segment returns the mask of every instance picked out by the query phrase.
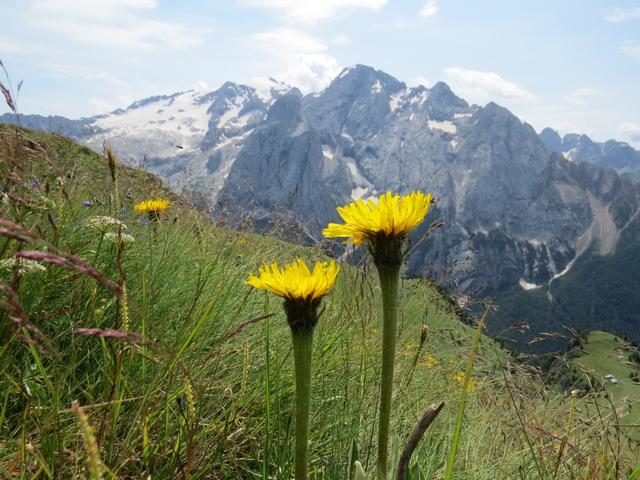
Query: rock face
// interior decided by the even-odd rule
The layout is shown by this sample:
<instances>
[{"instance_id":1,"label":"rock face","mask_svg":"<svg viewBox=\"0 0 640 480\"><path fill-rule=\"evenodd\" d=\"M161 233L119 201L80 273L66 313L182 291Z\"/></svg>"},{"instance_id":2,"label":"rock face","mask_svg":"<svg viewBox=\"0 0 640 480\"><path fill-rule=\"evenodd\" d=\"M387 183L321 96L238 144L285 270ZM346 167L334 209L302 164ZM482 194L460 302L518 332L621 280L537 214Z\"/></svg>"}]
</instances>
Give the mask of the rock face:
<instances>
[{"instance_id":1,"label":"rock face","mask_svg":"<svg viewBox=\"0 0 640 480\"><path fill-rule=\"evenodd\" d=\"M587 162L604 167L614 169L619 173L633 173L636 178L640 173L640 152L634 149L627 143L609 140L603 143L594 142L587 135L569 134L562 137L554 130L550 128L546 128L540 133L540 137L551 151L563 154L567 159L577 162Z\"/></svg>"},{"instance_id":2,"label":"rock face","mask_svg":"<svg viewBox=\"0 0 640 480\"><path fill-rule=\"evenodd\" d=\"M610 141L599 145L585 136L568 135L563 138L548 128L538 135L533 128L494 102L482 107L468 104L441 81L429 89L421 86L413 88L371 67L359 65L344 70L324 91L304 96L299 91L268 79L251 86L227 83L214 92L186 92L146 99L112 114L75 121L67 120L56 123L58 130L99 150L107 140L122 159L163 176L175 188L197 195L203 208L249 222L258 230L269 230L274 220L297 226L309 240L320 240L321 228L338 219L335 206L390 190L405 193L415 190L432 191L437 202L428 220L442 219L445 224L415 250L408 263L410 274L422 275L432 268L462 295L475 294L517 299L518 306L534 296L555 305L554 288L572 278L572 269L586 258L606 258L620 248L628 252L630 235L621 235L638 216L640 190L630 179L617 173L638 168L640 154L626 144ZM43 119L22 117L26 126L47 129ZM518 309L509 318L502 317L499 324L528 319ZM640 287L640 272L632 280Z\"/></svg>"}]
</instances>

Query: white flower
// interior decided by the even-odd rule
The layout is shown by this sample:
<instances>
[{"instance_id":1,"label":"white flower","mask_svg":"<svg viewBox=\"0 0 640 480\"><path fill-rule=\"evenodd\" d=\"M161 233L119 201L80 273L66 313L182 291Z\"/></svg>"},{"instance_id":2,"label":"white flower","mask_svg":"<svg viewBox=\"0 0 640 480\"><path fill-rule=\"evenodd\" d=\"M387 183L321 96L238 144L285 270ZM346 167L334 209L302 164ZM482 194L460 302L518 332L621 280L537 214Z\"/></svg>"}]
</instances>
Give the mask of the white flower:
<instances>
[{"instance_id":1,"label":"white flower","mask_svg":"<svg viewBox=\"0 0 640 480\"><path fill-rule=\"evenodd\" d=\"M120 237L123 243L128 243L135 242L135 238L131 235L124 233L120 233ZM110 241L117 242L118 242L118 237L119 237L118 233L114 232L109 232L105 233L104 238Z\"/></svg>"},{"instance_id":2,"label":"white flower","mask_svg":"<svg viewBox=\"0 0 640 480\"><path fill-rule=\"evenodd\" d=\"M97 230L104 230L110 227L120 228L125 231L128 227L122 222L112 217L108 216L94 216L86 219L86 225Z\"/></svg>"},{"instance_id":3,"label":"white flower","mask_svg":"<svg viewBox=\"0 0 640 480\"><path fill-rule=\"evenodd\" d=\"M18 273L21 275L37 271L47 271L45 266L43 266L40 262L32 260L26 259L19 259L12 257L4 260L0 260L0 269L8 270L12 270L18 265Z\"/></svg>"}]
</instances>

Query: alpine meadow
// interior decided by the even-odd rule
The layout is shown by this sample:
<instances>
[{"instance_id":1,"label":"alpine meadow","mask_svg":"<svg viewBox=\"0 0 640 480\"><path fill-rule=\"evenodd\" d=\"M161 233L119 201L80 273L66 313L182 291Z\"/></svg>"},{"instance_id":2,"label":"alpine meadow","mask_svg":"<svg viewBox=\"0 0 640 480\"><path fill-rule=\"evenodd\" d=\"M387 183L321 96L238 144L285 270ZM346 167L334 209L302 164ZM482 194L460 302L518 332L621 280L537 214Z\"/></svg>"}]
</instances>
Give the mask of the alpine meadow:
<instances>
[{"instance_id":1,"label":"alpine meadow","mask_svg":"<svg viewBox=\"0 0 640 480\"><path fill-rule=\"evenodd\" d=\"M233 0L228 3L154 0L7 0L0 42L0 237L0 479L362 480L640 480L640 99L636 87L640 78L640 4L573 0L525 5L493 0L482 5L456 0Z\"/></svg>"}]
</instances>

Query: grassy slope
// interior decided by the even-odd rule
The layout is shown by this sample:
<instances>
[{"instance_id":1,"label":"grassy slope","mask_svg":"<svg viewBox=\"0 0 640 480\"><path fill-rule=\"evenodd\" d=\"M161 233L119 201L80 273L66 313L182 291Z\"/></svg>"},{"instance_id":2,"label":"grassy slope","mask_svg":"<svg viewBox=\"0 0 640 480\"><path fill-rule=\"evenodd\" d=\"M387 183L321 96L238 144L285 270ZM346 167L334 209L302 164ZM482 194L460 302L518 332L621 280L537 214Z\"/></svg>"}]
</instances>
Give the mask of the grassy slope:
<instances>
[{"instance_id":1,"label":"grassy slope","mask_svg":"<svg viewBox=\"0 0 640 480\"><path fill-rule=\"evenodd\" d=\"M622 423L629 424L640 424L640 385L634 384L630 376L635 370L629 361L630 346L620 338L602 331L594 331L589 333L587 341L582 347L584 354L573 359L572 363L580 370L586 372L600 380L611 397L612 401L622 411L630 411ZM614 375L619 383L615 385L603 377L609 374ZM634 437L640 439L640 428L630 429Z\"/></svg>"},{"instance_id":2,"label":"grassy slope","mask_svg":"<svg viewBox=\"0 0 640 480\"><path fill-rule=\"evenodd\" d=\"M100 457L111 473L121 478L172 478L191 474L191 478L289 478L291 469L293 373L289 334L278 300L243 286L244 277L264 261L284 261L298 255L310 260L322 257L318 249L298 247L254 234L231 232L206 223L198 236L198 221L186 202L172 196L176 205L157 228L139 224L131 204L147 196L172 195L158 179L143 172L119 167L120 194L125 210L120 216L137 240L125 248L122 261L128 285L129 329L147 339L144 343L76 335L71 330L79 327L124 329L114 296L94 282L54 267L45 274L25 275L18 291L27 316L52 342L50 352L26 347L12 336L4 316L0 334L10 340L0 352L0 464L3 474L57 478L85 478L85 453L70 404L75 398L84 405L100 445ZM346 479L352 446L356 442L362 462L372 471L379 360L379 291L375 275L345 266L334 293L327 298L315 345L312 433L312 469L318 479ZM474 372L475 385L469 399L455 478L535 478L541 470L552 473L567 426L568 403L562 397L551 400L537 377L511 364L507 355L484 337ZM463 369L472 331L456 320L447 302L425 283L414 280L404 282L394 425L396 452L424 409L433 402L446 400L446 407L413 455L425 478L440 478L453 430L461 388L453 377ZM54 189L50 194L61 246L93 264L111 278L117 279L116 248L83 223L90 216L112 214L113 189L104 160L82 147L51 135L28 133L30 139L42 145L64 180L70 202ZM610 431L585 418L577 420L568 437L575 445L562 454L558 478L602 478L618 450L601 448ZM23 223L50 239L55 232L39 212L22 218ZM39 195L31 186L32 178L43 180L47 170L34 165L19 193ZM275 314L222 341L239 324L268 313ZM0 154L11 155L12 131L3 130ZM419 349L423 324L427 329L427 342ZM94 207L83 208L83 199L94 199Z\"/></svg>"}]
</instances>

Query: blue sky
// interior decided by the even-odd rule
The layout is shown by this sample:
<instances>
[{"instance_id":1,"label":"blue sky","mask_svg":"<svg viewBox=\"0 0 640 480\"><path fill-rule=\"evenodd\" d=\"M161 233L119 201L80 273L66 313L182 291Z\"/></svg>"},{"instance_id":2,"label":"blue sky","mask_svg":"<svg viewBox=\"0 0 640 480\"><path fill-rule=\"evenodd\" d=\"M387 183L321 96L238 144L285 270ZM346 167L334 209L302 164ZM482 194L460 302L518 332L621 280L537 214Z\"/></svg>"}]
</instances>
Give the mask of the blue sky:
<instances>
[{"instance_id":1,"label":"blue sky","mask_svg":"<svg viewBox=\"0 0 640 480\"><path fill-rule=\"evenodd\" d=\"M14 84L24 79L18 103L22 113L59 114L74 118L106 112L145 97L195 88L214 89L227 80L240 82L255 76L269 76L300 87L305 92L321 90L344 67L358 63L370 65L412 85L420 83L429 86L439 80L447 82L456 93L472 103L484 104L492 100L505 106L539 130L545 126L588 134L598 141L613 137L640 146L640 1L610 0L465 1L461 0L190 0L2 0L3 26L0 36L0 57L9 70Z\"/></svg>"}]
</instances>

